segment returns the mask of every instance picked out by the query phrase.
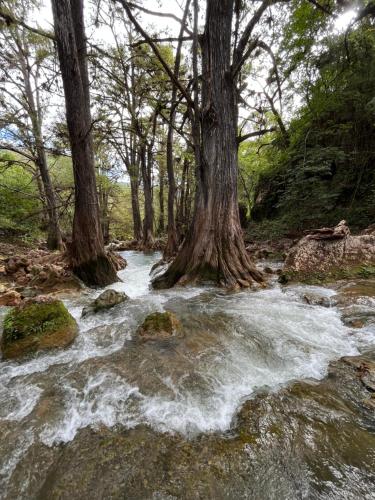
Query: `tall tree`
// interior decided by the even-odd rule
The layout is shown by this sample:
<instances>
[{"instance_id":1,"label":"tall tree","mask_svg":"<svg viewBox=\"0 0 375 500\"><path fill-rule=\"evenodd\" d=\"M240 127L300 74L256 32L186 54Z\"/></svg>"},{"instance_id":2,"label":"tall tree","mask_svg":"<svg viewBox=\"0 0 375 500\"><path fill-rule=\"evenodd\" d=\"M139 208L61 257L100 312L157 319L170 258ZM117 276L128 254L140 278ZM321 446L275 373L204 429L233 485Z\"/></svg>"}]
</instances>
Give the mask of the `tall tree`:
<instances>
[{"instance_id":1,"label":"tall tree","mask_svg":"<svg viewBox=\"0 0 375 500\"><path fill-rule=\"evenodd\" d=\"M3 84L0 91L7 97L1 103L1 126L13 129L17 145L22 147L22 151L31 156L38 170L37 180L45 210L47 218L47 247L52 250L64 248L60 227L55 193L50 174L48 165L45 140L43 134L43 123L46 106L42 103L46 93L43 89L48 87L54 75L47 69L50 52L50 42L40 35L32 33L24 27L15 23L5 27L1 30L0 41L4 48L0 55L2 78ZM26 17L27 8L31 6L21 2L16 11L19 16ZM12 3L7 4L3 2L9 11L15 7ZM3 143L1 147L6 148L10 145Z\"/></svg>"},{"instance_id":2,"label":"tall tree","mask_svg":"<svg viewBox=\"0 0 375 500\"><path fill-rule=\"evenodd\" d=\"M52 0L55 34L64 88L67 122L71 147L75 184L75 210L73 223L72 242L70 252L74 271L86 284L94 286L104 286L117 280L115 268L105 252L99 214L99 207L95 176L93 147L91 135L92 122L91 117L86 43L83 13L83 0Z\"/></svg>"},{"instance_id":3,"label":"tall tree","mask_svg":"<svg viewBox=\"0 0 375 500\"><path fill-rule=\"evenodd\" d=\"M172 83L172 91L170 107L169 120L167 139L167 164L168 184L169 188L168 193L168 218L167 243L164 252L164 258L172 257L177 251L178 247L178 240L176 224L175 211L176 185L174 168L173 149L174 127L176 114L178 89L174 81ZM176 82L180 75L182 41L190 5L191 0L187 0L186 3L179 34L179 40L177 46L173 71Z\"/></svg>"},{"instance_id":4,"label":"tall tree","mask_svg":"<svg viewBox=\"0 0 375 500\"><path fill-rule=\"evenodd\" d=\"M231 65L232 29L232 22L235 0L207 0L205 29L201 41L202 58L201 127L200 156L197 168L197 187L193 220L182 247L173 263L163 275L155 279L153 283L154 287L169 287L177 283L183 283L205 279L211 279L228 287L249 286L253 280L262 281L262 275L255 267L245 249L239 217L237 194L237 97L236 78L239 70ZM238 52L236 62L240 63Z\"/></svg>"}]
</instances>

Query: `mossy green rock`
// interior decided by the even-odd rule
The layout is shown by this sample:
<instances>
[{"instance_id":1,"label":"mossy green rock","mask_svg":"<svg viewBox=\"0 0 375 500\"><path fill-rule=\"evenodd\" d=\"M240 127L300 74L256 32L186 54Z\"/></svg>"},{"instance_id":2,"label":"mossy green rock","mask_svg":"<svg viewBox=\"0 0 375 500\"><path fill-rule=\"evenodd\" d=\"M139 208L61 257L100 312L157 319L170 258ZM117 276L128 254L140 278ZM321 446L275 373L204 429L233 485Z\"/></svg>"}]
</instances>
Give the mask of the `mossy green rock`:
<instances>
[{"instance_id":1,"label":"mossy green rock","mask_svg":"<svg viewBox=\"0 0 375 500\"><path fill-rule=\"evenodd\" d=\"M144 341L153 340L164 340L177 334L181 329L181 324L174 314L170 312L155 312L146 317L142 325L138 328L137 333L140 339Z\"/></svg>"},{"instance_id":2,"label":"mossy green rock","mask_svg":"<svg viewBox=\"0 0 375 500\"><path fill-rule=\"evenodd\" d=\"M10 359L20 357L27 354L42 350L65 347L72 343L78 332L78 328L75 320L70 314L62 302L57 300L43 302L31 302L13 309L7 314L4 320L4 327L1 342L2 355L4 359Z\"/></svg>"}]
</instances>

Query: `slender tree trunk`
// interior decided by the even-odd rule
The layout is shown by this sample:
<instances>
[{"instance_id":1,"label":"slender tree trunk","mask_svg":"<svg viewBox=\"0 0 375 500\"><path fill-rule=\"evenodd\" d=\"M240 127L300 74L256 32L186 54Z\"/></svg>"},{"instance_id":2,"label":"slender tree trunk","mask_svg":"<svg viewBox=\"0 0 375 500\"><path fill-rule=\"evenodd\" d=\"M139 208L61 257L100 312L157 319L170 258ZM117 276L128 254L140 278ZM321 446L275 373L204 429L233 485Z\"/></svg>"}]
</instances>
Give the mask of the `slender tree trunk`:
<instances>
[{"instance_id":1,"label":"slender tree trunk","mask_svg":"<svg viewBox=\"0 0 375 500\"><path fill-rule=\"evenodd\" d=\"M187 192L188 176L189 162L187 158L184 159L182 174L180 192L178 203L176 219L177 227L177 232L179 241L183 240L186 230L186 225L187 221L185 217L185 208L186 204Z\"/></svg>"},{"instance_id":2,"label":"slender tree trunk","mask_svg":"<svg viewBox=\"0 0 375 500\"><path fill-rule=\"evenodd\" d=\"M110 229L109 207L108 208L109 202L109 195L108 191L104 188L105 189L99 189L99 196L100 214L100 218L101 228L103 236L103 240L105 245L109 243L110 236L109 227Z\"/></svg>"},{"instance_id":3,"label":"slender tree trunk","mask_svg":"<svg viewBox=\"0 0 375 500\"><path fill-rule=\"evenodd\" d=\"M183 245L174 261L165 273L153 281L153 285L158 288L169 287L177 283L181 284L205 280L212 280L223 285L233 288L250 286L253 280L262 281L262 274L257 270L246 252L239 217L237 197L237 114L236 89L231 70L231 31L234 0L207 0L206 21L205 32L202 39L202 119L201 156L197 169L197 188L193 221Z\"/></svg>"},{"instance_id":4,"label":"slender tree trunk","mask_svg":"<svg viewBox=\"0 0 375 500\"><path fill-rule=\"evenodd\" d=\"M73 224L71 255L73 270L86 284L94 286L105 286L117 280L116 273L113 265L105 253L102 233L100 223L98 198L96 184L91 133L91 120L86 45L83 16L83 0L52 0L56 40L64 88L67 120L72 156L75 185L75 210Z\"/></svg>"},{"instance_id":5,"label":"slender tree trunk","mask_svg":"<svg viewBox=\"0 0 375 500\"><path fill-rule=\"evenodd\" d=\"M48 223L47 246L50 250L57 250L55 249L63 250L64 246L61 233L56 205L56 199L48 169L47 161L44 148L41 146L37 148L37 163L40 173L43 185L45 195L48 218Z\"/></svg>"},{"instance_id":6,"label":"slender tree trunk","mask_svg":"<svg viewBox=\"0 0 375 500\"><path fill-rule=\"evenodd\" d=\"M153 247L154 242L153 223L154 215L152 193L152 184L150 158L148 149L143 139L140 148L140 154L144 196L144 211L143 234L143 239L142 244L145 249L149 249Z\"/></svg>"},{"instance_id":7,"label":"slender tree trunk","mask_svg":"<svg viewBox=\"0 0 375 500\"><path fill-rule=\"evenodd\" d=\"M164 215L165 217L164 210L164 198L165 168L163 163L162 160L159 164L159 214L158 231L159 235L163 234L165 230Z\"/></svg>"},{"instance_id":8,"label":"slender tree trunk","mask_svg":"<svg viewBox=\"0 0 375 500\"><path fill-rule=\"evenodd\" d=\"M132 207L133 229L133 236L136 241L142 241L142 223L140 211L139 196L139 187L138 170L136 175L130 175L131 200Z\"/></svg>"},{"instance_id":9,"label":"slender tree trunk","mask_svg":"<svg viewBox=\"0 0 375 500\"><path fill-rule=\"evenodd\" d=\"M168 258L176 254L178 247L178 239L175 216L174 210L176 193L176 186L174 170L173 149L174 123L175 123L176 109L177 88L174 83L172 88L170 120L167 137L167 163L168 185L168 219L167 242L164 252L164 258ZM181 57L182 39L191 1L192 0L187 0L186 3L179 36L180 40L177 47L174 68L174 75L177 81L179 77Z\"/></svg>"},{"instance_id":10,"label":"slender tree trunk","mask_svg":"<svg viewBox=\"0 0 375 500\"><path fill-rule=\"evenodd\" d=\"M168 185L168 218L167 239L167 243L164 252L164 258L168 258L174 255L178 248L178 242L174 208L176 192L176 187L174 171L173 150L173 130L175 111L173 110L170 117L170 123L167 136L167 163ZM172 93L172 106L176 97L176 90L174 89Z\"/></svg>"},{"instance_id":11,"label":"slender tree trunk","mask_svg":"<svg viewBox=\"0 0 375 500\"><path fill-rule=\"evenodd\" d=\"M56 204L56 198L49 172L42 131L42 115L40 107L38 89L36 89L36 99L35 99L30 79L30 68L24 53L20 52L20 59L25 87L25 93L27 105L27 110L31 121L33 134L35 142L36 158L36 164L39 170L42 184L48 221L47 242L47 247L51 250L64 250L64 245L62 239L61 231L59 225L59 219Z\"/></svg>"}]
</instances>

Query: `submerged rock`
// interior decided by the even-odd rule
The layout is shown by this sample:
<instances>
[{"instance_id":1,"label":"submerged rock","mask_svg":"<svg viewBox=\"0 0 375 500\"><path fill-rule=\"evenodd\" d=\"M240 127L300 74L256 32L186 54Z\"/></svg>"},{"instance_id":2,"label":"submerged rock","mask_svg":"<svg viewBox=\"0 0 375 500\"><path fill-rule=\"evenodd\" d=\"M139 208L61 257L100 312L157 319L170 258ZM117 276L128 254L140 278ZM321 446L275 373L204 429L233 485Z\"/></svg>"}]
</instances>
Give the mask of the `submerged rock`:
<instances>
[{"instance_id":1,"label":"submerged rock","mask_svg":"<svg viewBox=\"0 0 375 500\"><path fill-rule=\"evenodd\" d=\"M373 360L369 359L364 356L357 356L353 357L345 357L341 360L355 369L360 380L367 390L375 393L375 363Z\"/></svg>"},{"instance_id":2,"label":"submerged rock","mask_svg":"<svg viewBox=\"0 0 375 500\"><path fill-rule=\"evenodd\" d=\"M30 301L10 311L5 317L3 335L1 341L1 347L3 358L6 359L16 358L37 351L61 347L65 347L72 343L76 336L78 331L77 324L62 302L57 300L45 300L43 301Z\"/></svg>"},{"instance_id":3,"label":"submerged rock","mask_svg":"<svg viewBox=\"0 0 375 500\"><path fill-rule=\"evenodd\" d=\"M335 303L330 297L319 295L311 293L307 293L303 295L303 300L309 305L316 305L324 307L331 307L336 304Z\"/></svg>"},{"instance_id":4,"label":"submerged rock","mask_svg":"<svg viewBox=\"0 0 375 500\"><path fill-rule=\"evenodd\" d=\"M106 290L101 294L89 305L85 307L82 311L82 317L92 314L94 314L100 311L107 310L129 299L129 297L124 293L110 289Z\"/></svg>"},{"instance_id":5,"label":"submerged rock","mask_svg":"<svg viewBox=\"0 0 375 500\"><path fill-rule=\"evenodd\" d=\"M318 282L341 279L356 276L367 278L375 274L375 233L352 236L345 221L341 221L338 225L332 228L324 228L311 232L299 241L288 253L283 271L279 281L284 284L289 281Z\"/></svg>"},{"instance_id":6,"label":"submerged rock","mask_svg":"<svg viewBox=\"0 0 375 500\"><path fill-rule=\"evenodd\" d=\"M137 333L140 339L144 341L155 340L162 340L167 339L177 334L181 328L181 324L175 315L170 312L156 312L147 316L142 325L138 328Z\"/></svg>"}]
</instances>

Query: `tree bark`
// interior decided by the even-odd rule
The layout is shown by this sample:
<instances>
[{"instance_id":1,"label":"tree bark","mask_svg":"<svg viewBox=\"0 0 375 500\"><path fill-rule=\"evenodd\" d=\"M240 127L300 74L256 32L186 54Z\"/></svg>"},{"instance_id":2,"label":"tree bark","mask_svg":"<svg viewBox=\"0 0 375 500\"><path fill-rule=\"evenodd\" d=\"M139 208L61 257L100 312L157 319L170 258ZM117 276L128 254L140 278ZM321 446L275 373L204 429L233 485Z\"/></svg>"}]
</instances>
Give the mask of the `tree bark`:
<instances>
[{"instance_id":1,"label":"tree bark","mask_svg":"<svg viewBox=\"0 0 375 500\"><path fill-rule=\"evenodd\" d=\"M159 214L158 231L159 235L163 234L165 230L164 215L164 195L165 173L165 169L164 165L162 161L160 161L159 164Z\"/></svg>"},{"instance_id":2,"label":"tree bark","mask_svg":"<svg viewBox=\"0 0 375 500\"><path fill-rule=\"evenodd\" d=\"M231 31L234 0L207 0L205 33L202 38L202 95L201 156L197 169L197 187L193 220L183 245L174 261L165 273L153 281L154 288L163 288L185 283L209 280L233 288L250 286L253 281L262 282L262 274L257 270L246 252L239 217L237 197L237 175L238 171L237 150L237 117L236 86L231 70Z\"/></svg>"},{"instance_id":3,"label":"tree bark","mask_svg":"<svg viewBox=\"0 0 375 500\"><path fill-rule=\"evenodd\" d=\"M144 210L143 233L142 245L144 249L151 249L154 244L154 223L153 225L154 217L152 189L152 171L151 167L152 157L150 159L150 150L143 139L140 148L140 154L144 196Z\"/></svg>"},{"instance_id":4,"label":"tree bark","mask_svg":"<svg viewBox=\"0 0 375 500\"><path fill-rule=\"evenodd\" d=\"M49 172L42 131L42 115L39 97L38 83L36 81L35 97L31 83L31 68L24 51L21 48L21 43L19 40L19 58L21 66L25 88L25 93L27 112L30 118L33 136L35 143L35 162L39 170L42 184L48 223L47 240L47 247L51 250L63 250L64 246L61 233L58 214L56 206L56 198Z\"/></svg>"},{"instance_id":5,"label":"tree bark","mask_svg":"<svg viewBox=\"0 0 375 500\"><path fill-rule=\"evenodd\" d=\"M142 241L142 224L140 211L139 196L139 181L138 176L130 175L131 202L132 206L133 230L133 236L136 241Z\"/></svg>"},{"instance_id":6,"label":"tree bark","mask_svg":"<svg viewBox=\"0 0 375 500\"><path fill-rule=\"evenodd\" d=\"M186 230L185 230L187 223L185 210L186 206L188 181L189 161L186 157L184 160L182 174L177 210L176 218L176 222L178 238L181 242L185 234Z\"/></svg>"},{"instance_id":7,"label":"tree bark","mask_svg":"<svg viewBox=\"0 0 375 500\"><path fill-rule=\"evenodd\" d=\"M176 184L174 170L173 147L174 125L175 123L176 111L177 87L172 81L172 88L171 105L167 138L167 163L168 185L168 216L167 243L164 252L164 258L169 258L175 255L178 249L178 238L176 225L175 212L174 208L175 204L176 190ZM174 66L174 76L177 81L180 73L182 38L190 6L191 0L187 0L186 3L181 25Z\"/></svg>"},{"instance_id":8,"label":"tree bark","mask_svg":"<svg viewBox=\"0 0 375 500\"><path fill-rule=\"evenodd\" d=\"M52 0L52 4L56 39L65 95L66 113L72 156L75 185L75 210L73 223L72 244L70 250L72 265L75 274L88 285L95 286L105 286L117 280L116 273L113 265L105 253L102 233L100 223L98 198L96 184L92 140L90 131L92 126L90 110L89 83L88 77L86 43L83 16L83 0Z\"/></svg>"}]
</instances>

